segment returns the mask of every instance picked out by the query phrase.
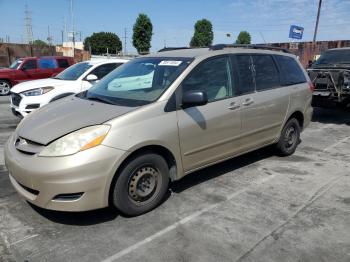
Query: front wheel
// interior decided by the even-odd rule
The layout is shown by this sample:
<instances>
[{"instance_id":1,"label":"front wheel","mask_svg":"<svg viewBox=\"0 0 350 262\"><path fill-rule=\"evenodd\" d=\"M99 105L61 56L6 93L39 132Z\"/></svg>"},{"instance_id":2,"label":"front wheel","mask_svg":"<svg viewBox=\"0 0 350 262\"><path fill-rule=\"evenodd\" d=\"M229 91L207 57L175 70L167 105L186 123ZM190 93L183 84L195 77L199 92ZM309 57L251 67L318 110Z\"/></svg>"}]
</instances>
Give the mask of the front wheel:
<instances>
[{"instance_id":1,"label":"front wheel","mask_svg":"<svg viewBox=\"0 0 350 262\"><path fill-rule=\"evenodd\" d=\"M151 153L145 153L133 157L122 169L112 189L112 203L118 210L127 215L134 216L148 212L160 204L167 191L169 182L169 168L164 158L157 154Z\"/></svg>"},{"instance_id":2,"label":"front wheel","mask_svg":"<svg viewBox=\"0 0 350 262\"><path fill-rule=\"evenodd\" d=\"M10 81L9 83L7 80L0 80L0 96L2 96L9 95L11 87Z\"/></svg>"},{"instance_id":3,"label":"front wheel","mask_svg":"<svg viewBox=\"0 0 350 262\"><path fill-rule=\"evenodd\" d=\"M287 156L292 155L295 151L299 143L300 139L300 126L298 121L294 118L292 118L287 122L282 130L280 138L276 146L277 151L278 155L283 156Z\"/></svg>"}]
</instances>

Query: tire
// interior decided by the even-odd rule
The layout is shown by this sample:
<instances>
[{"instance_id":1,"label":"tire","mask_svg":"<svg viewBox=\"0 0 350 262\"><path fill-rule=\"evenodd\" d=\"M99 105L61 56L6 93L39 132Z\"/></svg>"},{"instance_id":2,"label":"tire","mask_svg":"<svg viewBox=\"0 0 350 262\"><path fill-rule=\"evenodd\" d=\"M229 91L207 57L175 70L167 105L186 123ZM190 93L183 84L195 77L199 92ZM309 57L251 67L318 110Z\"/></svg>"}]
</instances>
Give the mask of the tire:
<instances>
[{"instance_id":1,"label":"tire","mask_svg":"<svg viewBox=\"0 0 350 262\"><path fill-rule=\"evenodd\" d=\"M9 95L11 87L11 85L9 81L5 80L0 80L0 96L4 96Z\"/></svg>"},{"instance_id":2,"label":"tire","mask_svg":"<svg viewBox=\"0 0 350 262\"><path fill-rule=\"evenodd\" d=\"M137 155L128 161L127 163L122 169L112 189L112 205L124 214L130 216L136 216L150 211L160 204L164 197L168 189L169 179L169 168L164 158L157 154L151 152L147 152L142 154Z\"/></svg>"},{"instance_id":3,"label":"tire","mask_svg":"<svg viewBox=\"0 0 350 262\"><path fill-rule=\"evenodd\" d=\"M298 120L294 118L292 118L286 123L282 130L280 138L276 146L276 150L278 155L281 156L287 156L292 155L295 151L299 143L300 139L300 126Z\"/></svg>"}]
</instances>

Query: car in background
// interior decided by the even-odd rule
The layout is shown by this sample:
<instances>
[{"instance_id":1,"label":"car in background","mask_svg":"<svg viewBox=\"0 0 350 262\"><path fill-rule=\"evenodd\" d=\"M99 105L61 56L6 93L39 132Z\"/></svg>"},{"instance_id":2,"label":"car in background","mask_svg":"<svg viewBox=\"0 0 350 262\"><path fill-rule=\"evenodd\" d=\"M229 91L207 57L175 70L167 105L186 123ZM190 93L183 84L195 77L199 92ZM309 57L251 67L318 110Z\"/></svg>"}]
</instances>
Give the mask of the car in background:
<instances>
[{"instance_id":1,"label":"car in background","mask_svg":"<svg viewBox=\"0 0 350 262\"><path fill-rule=\"evenodd\" d=\"M324 52L317 61L312 64L311 68L308 69L308 73L315 87L313 94L313 106L318 107L322 107L339 106L350 107L350 48L337 48L333 49L330 49Z\"/></svg>"},{"instance_id":2,"label":"car in background","mask_svg":"<svg viewBox=\"0 0 350 262\"><path fill-rule=\"evenodd\" d=\"M67 96L87 90L96 82L119 66L129 61L125 59L104 59L102 60L94 60L82 62L73 65L52 78L38 80L21 83L11 89L11 106L13 114L19 117L24 117L31 112L49 103Z\"/></svg>"},{"instance_id":3,"label":"car in background","mask_svg":"<svg viewBox=\"0 0 350 262\"><path fill-rule=\"evenodd\" d=\"M30 80L34 80L39 79L48 78L55 74L59 73L70 66L74 64L74 60L70 57L58 56L47 56L43 57L32 57L22 58L18 59L11 64L9 68L0 69L0 95L8 95L12 87L19 83Z\"/></svg>"}]
</instances>

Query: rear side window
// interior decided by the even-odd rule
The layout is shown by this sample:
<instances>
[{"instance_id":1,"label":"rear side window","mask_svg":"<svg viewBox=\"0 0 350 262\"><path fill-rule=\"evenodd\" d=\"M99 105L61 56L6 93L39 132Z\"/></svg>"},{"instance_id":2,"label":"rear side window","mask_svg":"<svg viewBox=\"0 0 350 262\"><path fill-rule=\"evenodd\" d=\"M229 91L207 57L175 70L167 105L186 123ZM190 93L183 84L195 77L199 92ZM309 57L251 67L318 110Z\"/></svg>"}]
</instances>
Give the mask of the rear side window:
<instances>
[{"instance_id":1,"label":"rear side window","mask_svg":"<svg viewBox=\"0 0 350 262\"><path fill-rule=\"evenodd\" d=\"M184 81L182 84L182 92L197 90L205 91L208 97L208 101L211 102L222 99L232 96L231 79L229 61L227 57L215 57L217 58L210 59L203 62L198 65Z\"/></svg>"},{"instance_id":2,"label":"rear side window","mask_svg":"<svg viewBox=\"0 0 350 262\"><path fill-rule=\"evenodd\" d=\"M252 55L253 62L254 64L254 68L253 72L255 77L256 89L257 91L275 88L280 86L279 76L278 71L272 57L269 55Z\"/></svg>"},{"instance_id":3,"label":"rear side window","mask_svg":"<svg viewBox=\"0 0 350 262\"><path fill-rule=\"evenodd\" d=\"M53 58L41 58L43 59L39 59L39 67L42 69L52 69L57 68L56 60Z\"/></svg>"},{"instance_id":4,"label":"rear side window","mask_svg":"<svg viewBox=\"0 0 350 262\"><path fill-rule=\"evenodd\" d=\"M280 69L281 77L281 84L285 86L288 85L292 85L301 83L305 83L307 81L305 75L296 60L290 57L278 55L275 55L276 60Z\"/></svg>"},{"instance_id":5,"label":"rear side window","mask_svg":"<svg viewBox=\"0 0 350 262\"><path fill-rule=\"evenodd\" d=\"M234 71L238 79L238 85L239 85L237 94L241 95L249 93L255 92L255 88L252 71L252 60L250 56L251 55L235 55L237 56L232 56L232 63L234 67Z\"/></svg>"},{"instance_id":6,"label":"rear side window","mask_svg":"<svg viewBox=\"0 0 350 262\"><path fill-rule=\"evenodd\" d=\"M113 63L109 63L111 64L106 64L99 66L93 70L90 74L92 74L96 75L98 79L100 79L102 78L119 66L121 64Z\"/></svg>"},{"instance_id":7,"label":"rear side window","mask_svg":"<svg viewBox=\"0 0 350 262\"><path fill-rule=\"evenodd\" d=\"M66 68L70 66L68 61L66 60L68 59L57 59L57 61L59 68Z\"/></svg>"}]
</instances>

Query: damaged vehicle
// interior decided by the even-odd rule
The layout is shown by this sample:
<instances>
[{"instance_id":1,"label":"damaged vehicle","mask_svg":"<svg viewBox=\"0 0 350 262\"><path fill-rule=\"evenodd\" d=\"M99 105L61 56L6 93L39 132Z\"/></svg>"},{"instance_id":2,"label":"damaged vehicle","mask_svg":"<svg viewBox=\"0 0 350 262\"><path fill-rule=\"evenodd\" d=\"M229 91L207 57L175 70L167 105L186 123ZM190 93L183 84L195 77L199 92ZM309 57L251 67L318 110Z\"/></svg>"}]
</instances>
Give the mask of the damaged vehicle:
<instances>
[{"instance_id":1,"label":"damaged vehicle","mask_svg":"<svg viewBox=\"0 0 350 262\"><path fill-rule=\"evenodd\" d=\"M308 73L312 82L313 82L315 88L313 94L313 106L319 107L336 106L340 105L341 106L350 107L350 48L337 48L335 49L330 49L323 53L319 59L308 69Z\"/></svg>"}]
</instances>

